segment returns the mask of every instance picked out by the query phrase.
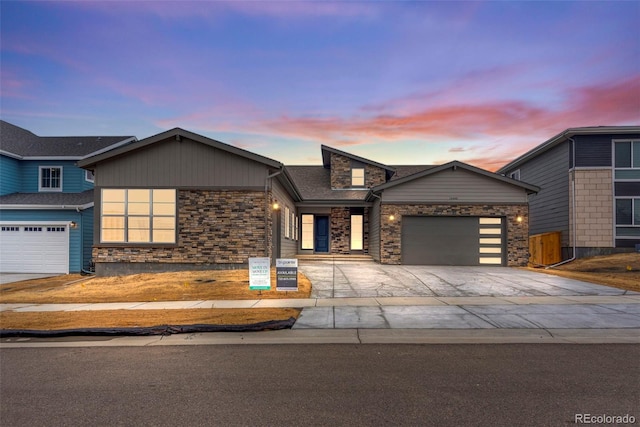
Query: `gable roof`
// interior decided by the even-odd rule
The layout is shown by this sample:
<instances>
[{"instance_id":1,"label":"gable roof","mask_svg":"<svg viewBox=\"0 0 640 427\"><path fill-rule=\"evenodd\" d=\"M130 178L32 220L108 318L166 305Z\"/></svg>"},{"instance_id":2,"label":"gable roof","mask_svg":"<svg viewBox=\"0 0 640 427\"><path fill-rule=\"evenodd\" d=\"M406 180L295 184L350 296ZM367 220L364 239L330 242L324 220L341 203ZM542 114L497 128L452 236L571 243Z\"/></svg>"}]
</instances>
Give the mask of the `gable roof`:
<instances>
[{"instance_id":1,"label":"gable roof","mask_svg":"<svg viewBox=\"0 0 640 427\"><path fill-rule=\"evenodd\" d=\"M47 159L70 160L77 160L115 148L136 140L133 136L95 136L43 137L36 135L29 131L2 120L0 120L0 153L19 159L28 160L43 160Z\"/></svg>"},{"instance_id":2,"label":"gable roof","mask_svg":"<svg viewBox=\"0 0 640 427\"><path fill-rule=\"evenodd\" d=\"M87 169L92 169L95 164L106 160L125 155L129 153L165 140L173 138L178 142L183 138L204 144L263 164L275 169L281 169L284 165L277 161L213 139L178 128L174 128L116 149L84 159L78 162L79 167Z\"/></svg>"},{"instance_id":3,"label":"gable roof","mask_svg":"<svg viewBox=\"0 0 640 427\"><path fill-rule=\"evenodd\" d=\"M606 126L584 127L569 128L558 134L517 158L499 169L496 173L503 174L509 170L517 167L531 159L553 148L574 136L581 135L616 134L640 134L640 126Z\"/></svg>"},{"instance_id":4,"label":"gable roof","mask_svg":"<svg viewBox=\"0 0 640 427\"><path fill-rule=\"evenodd\" d=\"M322 166L285 166L285 169L291 178L301 197L302 201L363 201L368 193L365 188L356 190L350 189L332 189L330 182L330 170L326 169Z\"/></svg>"},{"instance_id":5,"label":"gable roof","mask_svg":"<svg viewBox=\"0 0 640 427\"><path fill-rule=\"evenodd\" d=\"M330 168L331 164L331 158L330 153L334 153L342 156L350 158L359 162L371 165L380 168L385 169L387 174L387 179L395 173L395 168L349 153L324 145L321 145L321 149L323 162L323 166L326 168Z\"/></svg>"},{"instance_id":6,"label":"gable roof","mask_svg":"<svg viewBox=\"0 0 640 427\"><path fill-rule=\"evenodd\" d=\"M453 169L460 168L478 174L512 185L523 188L528 194L540 192L540 188L530 184L487 171L459 161L453 161L442 165L431 167L422 171L397 179L385 183L372 188L367 196L367 201L372 198L371 193L375 193L417 179L429 176L448 169Z\"/></svg>"}]
</instances>

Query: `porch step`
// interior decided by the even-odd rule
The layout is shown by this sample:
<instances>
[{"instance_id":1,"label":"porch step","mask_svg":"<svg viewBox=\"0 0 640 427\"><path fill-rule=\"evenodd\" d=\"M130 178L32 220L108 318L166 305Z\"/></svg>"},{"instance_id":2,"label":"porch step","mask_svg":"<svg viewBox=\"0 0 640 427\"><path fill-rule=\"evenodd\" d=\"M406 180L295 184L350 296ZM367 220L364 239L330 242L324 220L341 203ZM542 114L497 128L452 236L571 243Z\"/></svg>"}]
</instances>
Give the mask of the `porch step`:
<instances>
[{"instance_id":1,"label":"porch step","mask_svg":"<svg viewBox=\"0 0 640 427\"><path fill-rule=\"evenodd\" d=\"M359 254L355 255L333 254L305 254L303 255L296 255L297 259L302 262L311 261L329 261L352 262L369 262L373 263L375 262L370 255L361 255Z\"/></svg>"}]
</instances>

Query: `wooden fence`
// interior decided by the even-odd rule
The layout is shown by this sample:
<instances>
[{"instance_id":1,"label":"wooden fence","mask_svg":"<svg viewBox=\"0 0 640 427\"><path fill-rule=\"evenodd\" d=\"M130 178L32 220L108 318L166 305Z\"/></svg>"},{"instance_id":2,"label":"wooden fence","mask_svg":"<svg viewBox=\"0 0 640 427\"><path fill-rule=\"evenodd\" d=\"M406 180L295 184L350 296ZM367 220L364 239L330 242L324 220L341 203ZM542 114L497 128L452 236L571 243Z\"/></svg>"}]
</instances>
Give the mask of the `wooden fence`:
<instances>
[{"instance_id":1,"label":"wooden fence","mask_svg":"<svg viewBox=\"0 0 640 427\"><path fill-rule=\"evenodd\" d=\"M561 231L533 235L529 237L529 254L530 252L529 264L534 265L551 265L562 261L561 240Z\"/></svg>"}]
</instances>

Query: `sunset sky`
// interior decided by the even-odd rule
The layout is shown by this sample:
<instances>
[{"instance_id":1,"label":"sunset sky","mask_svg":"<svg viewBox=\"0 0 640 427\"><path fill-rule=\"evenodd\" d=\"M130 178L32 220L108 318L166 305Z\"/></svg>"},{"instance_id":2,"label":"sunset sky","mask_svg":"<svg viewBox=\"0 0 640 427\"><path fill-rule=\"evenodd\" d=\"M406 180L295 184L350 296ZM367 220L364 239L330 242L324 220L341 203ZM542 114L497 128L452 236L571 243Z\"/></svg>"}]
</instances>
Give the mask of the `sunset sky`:
<instances>
[{"instance_id":1,"label":"sunset sky","mask_svg":"<svg viewBox=\"0 0 640 427\"><path fill-rule=\"evenodd\" d=\"M191 2L149 1L22 2L1 1L1 118L40 135L134 135L141 139L177 126L279 160L286 164L320 164L320 143L386 164L436 164L457 160L493 170L571 126L640 125L640 1L565 1L507 2L493 1L351 2L201 1Z\"/></svg>"}]
</instances>

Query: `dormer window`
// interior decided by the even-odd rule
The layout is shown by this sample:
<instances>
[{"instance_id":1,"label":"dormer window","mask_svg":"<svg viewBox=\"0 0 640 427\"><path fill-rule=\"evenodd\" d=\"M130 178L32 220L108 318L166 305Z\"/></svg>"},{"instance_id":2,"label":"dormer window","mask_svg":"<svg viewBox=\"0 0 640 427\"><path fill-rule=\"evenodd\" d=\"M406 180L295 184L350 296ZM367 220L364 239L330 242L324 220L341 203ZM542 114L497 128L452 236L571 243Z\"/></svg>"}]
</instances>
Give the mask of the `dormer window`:
<instances>
[{"instance_id":1,"label":"dormer window","mask_svg":"<svg viewBox=\"0 0 640 427\"><path fill-rule=\"evenodd\" d=\"M351 186L354 187L363 187L365 184L365 169L363 168L352 168L351 171Z\"/></svg>"},{"instance_id":2,"label":"dormer window","mask_svg":"<svg viewBox=\"0 0 640 427\"><path fill-rule=\"evenodd\" d=\"M39 191L62 191L62 167L39 166Z\"/></svg>"}]
</instances>

